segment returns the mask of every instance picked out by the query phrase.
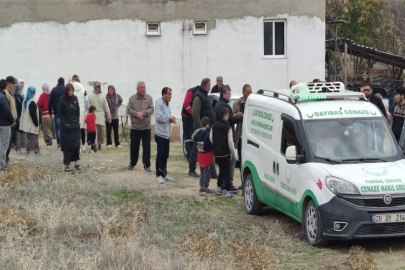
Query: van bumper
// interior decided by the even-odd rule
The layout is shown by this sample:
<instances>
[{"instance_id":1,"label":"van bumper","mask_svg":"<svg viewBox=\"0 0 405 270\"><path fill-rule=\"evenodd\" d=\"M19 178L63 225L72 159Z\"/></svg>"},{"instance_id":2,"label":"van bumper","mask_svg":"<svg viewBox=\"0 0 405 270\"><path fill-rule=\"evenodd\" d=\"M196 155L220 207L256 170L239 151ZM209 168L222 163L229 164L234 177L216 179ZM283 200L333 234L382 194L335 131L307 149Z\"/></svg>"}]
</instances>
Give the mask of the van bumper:
<instances>
[{"instance_id":1,"label":"van bumper","mask_svg":"<svg viewBox=\"0 0 405 270\"><path fill-rule=\"evenodd\" d=\"M329 240L341 240L360 239L379 238L400 237L405 236L405 223L382 223L376 224L372 223L372 214L405 213L405 206L385 207L361 207L348 202L341 198L333 197L331 201L318 207L322 219L323 231L323 236ZM347 223L347 226L341 231L335 231L335 222Z\"/></svg>"}]
</instances>

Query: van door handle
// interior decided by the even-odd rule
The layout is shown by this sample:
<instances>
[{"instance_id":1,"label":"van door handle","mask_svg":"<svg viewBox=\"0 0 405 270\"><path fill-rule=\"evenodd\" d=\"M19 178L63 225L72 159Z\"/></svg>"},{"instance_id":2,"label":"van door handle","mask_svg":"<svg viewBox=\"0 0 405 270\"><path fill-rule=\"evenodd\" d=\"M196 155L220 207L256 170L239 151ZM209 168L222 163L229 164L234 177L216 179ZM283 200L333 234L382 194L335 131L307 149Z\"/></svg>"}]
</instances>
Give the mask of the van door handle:
<instances>
[{"instance_id":1,"label":"van door handle","mask_svg":"<svg viewBox=\"0 0 405 270\"><path fill-rule=\"evenodd\" d=\"M279 163L277 161L277 175L279 175Z\"/></svg>"},{"instance_id":2,"label":"van door handle","mask_svg":"<svg viewBox=\"0 0 405 270\"><path fill-rule=\"evenodd\" d=\"M247 144L249 144L258 149L259 149L259 144L252 141L248 139L247 142Z\"/></svg>"},{"instance_id":3,"label":"van door handle","mask_svg":"<svg viewBox=\"0 0 405 270\"><path fill-rule=\"evenodd\" d=\"M276 174L276 165L274 160L273 163L273 173Z\"/></svg>"}]
</instances>

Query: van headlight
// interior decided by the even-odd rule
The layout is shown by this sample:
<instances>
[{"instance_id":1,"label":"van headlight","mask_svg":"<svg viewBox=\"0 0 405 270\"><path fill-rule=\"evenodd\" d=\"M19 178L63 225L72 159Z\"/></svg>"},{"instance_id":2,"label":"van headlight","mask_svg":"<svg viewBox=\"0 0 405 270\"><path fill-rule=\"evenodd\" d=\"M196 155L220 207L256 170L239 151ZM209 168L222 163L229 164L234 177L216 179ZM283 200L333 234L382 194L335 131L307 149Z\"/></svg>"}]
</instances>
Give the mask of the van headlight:
<instances>
[{"instance_id":1,"label":"van headlight","mask_svg":"<svg viewBox=\"0 0 405 270\"><path fill-rule=\"evenodd\" d=\"M357 187L351 183L348 182L344 180L333 177L327 177L326 180L326 185L329 190L336 195L341 194L361 195Z\"/></svg>"}]
</instances>

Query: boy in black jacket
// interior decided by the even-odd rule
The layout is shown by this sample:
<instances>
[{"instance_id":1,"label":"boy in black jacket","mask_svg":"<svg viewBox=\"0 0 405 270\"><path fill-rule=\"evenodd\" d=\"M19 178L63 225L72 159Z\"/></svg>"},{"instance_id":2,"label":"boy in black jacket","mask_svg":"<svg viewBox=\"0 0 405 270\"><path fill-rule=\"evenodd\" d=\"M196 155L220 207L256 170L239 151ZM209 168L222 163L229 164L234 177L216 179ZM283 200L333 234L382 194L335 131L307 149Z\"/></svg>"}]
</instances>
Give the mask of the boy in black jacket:
<instances>
[{"instance_id":1,"label":"boy in black jacket","mask_svg":"<svg viewBox=\"0 0 405 270\"><path fill-rule=\"evenodd\" d=\"M200 169L200 188L199 192L204 192L210 194L214 192L208 188L211 176L211 171L210 167L214 162L214 158L212 150L213 148L212 144L210 141L210 121L208 117L202 117L202 128L195 131L192 136L192 140L196 142L197 146L197 150L198 158Z\"/></svg>"},{"instance_id":2,"label":"boy in black jacket","mask_svg":"<svg viewBox=\"0 0 405 270\"><path fill-rule=\"evenodd\" d=\"M219 109L219 116L222 118L213 125L210 135L210 140L213 144L213 149L215 160L219 167L219 173L217 183L217 189L216 194L220 195L224 195L222 188L222 183L225 181L226 197L231 198L235 195L231 193L230 172L230 161L232 157L234 150L233 137L232 130L230 126L228 121L229 117L229 112L227 108L223 107Z\"/></svg>"}]
</instances>

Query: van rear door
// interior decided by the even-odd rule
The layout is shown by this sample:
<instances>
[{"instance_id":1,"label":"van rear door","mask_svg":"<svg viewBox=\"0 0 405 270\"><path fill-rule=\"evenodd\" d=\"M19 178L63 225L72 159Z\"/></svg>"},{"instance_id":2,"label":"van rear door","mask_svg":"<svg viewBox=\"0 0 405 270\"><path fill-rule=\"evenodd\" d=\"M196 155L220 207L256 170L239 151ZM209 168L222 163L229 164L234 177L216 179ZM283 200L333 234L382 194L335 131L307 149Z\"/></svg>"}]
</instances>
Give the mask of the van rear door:
<instances>
[{"instance_id":1,"label":"van rear door","mask_svg":"<svg viewBox=\"0 0 405 270\"><path fill-rule=\"evenodd\" d=\"M245 160L254 160L258 163L254 163L261 183L261 186L256 185L256 192L262 194L262 202L266 204L276 206L277 202L277 176L279 172L278 160L277 159L278 149L280 149L279 129L281 120L281 114L282 108L287 103L274 99L267 99L271 104L264 102L261 104L255 103L245 109L244 130L248 136L244 136L242 137L247 138L246 147L243 151L242 158ZM243 145L245 147L245 141Z\"/></svg>"}]
</instances>

